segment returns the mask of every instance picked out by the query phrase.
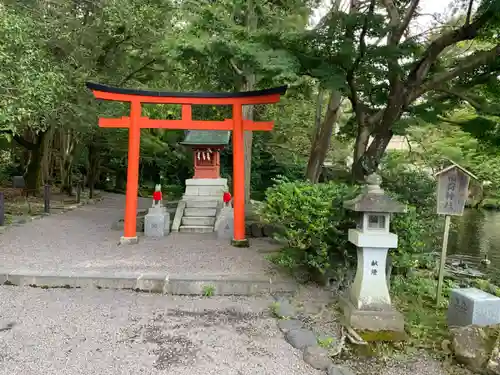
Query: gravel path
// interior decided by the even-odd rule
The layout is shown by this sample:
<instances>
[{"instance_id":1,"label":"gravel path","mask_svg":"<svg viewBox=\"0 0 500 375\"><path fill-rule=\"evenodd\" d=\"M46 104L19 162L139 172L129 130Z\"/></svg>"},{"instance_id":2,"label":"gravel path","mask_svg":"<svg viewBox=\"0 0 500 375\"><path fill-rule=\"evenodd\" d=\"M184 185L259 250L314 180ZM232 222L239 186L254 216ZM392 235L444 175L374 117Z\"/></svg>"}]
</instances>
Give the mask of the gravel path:
<instances>
[{"instance_id":1,"label":"gravel path","mask_svg":"<svg viewBox=\"0 0 500 375\"><path fill-rule=\"evenodd\" d=\"M174 233L165 238L157 239L142 237L137 245L118 246L120 231L111 230L111 224L123 216L124 196L120 195L103 193L105 199L95 205L87 205L72 211L44 218L16 227L8 228L0 237L0 268L40 271L103 271L166 272L172 275L207 276L224 275L265 275L270 268L269 264L257 250L276 247L263 239L251 239L251 249L234 248L226 241L218 241L214 234L194 234ZM139 198L139 208L144 209L151 205L150 199Z\"/></svg>"},{"instance_id":2,"label":"gravel path","mask_svg":"<svg viewBox=\"0 0 500 375\"><path fill-rule=\"evenodd\" d=\"M36 375L43 374L60 375L93 374L106 375L170 374L181 375L203 374L232 375L317 375L321 374L304 363L300 352L292 348L284 339L268 309L271 299L265 298L188 298L105 290L101 291L22 288L2 286L0 290L2 305L0 312L0 375Z\"/></svg>"}]
</instances>

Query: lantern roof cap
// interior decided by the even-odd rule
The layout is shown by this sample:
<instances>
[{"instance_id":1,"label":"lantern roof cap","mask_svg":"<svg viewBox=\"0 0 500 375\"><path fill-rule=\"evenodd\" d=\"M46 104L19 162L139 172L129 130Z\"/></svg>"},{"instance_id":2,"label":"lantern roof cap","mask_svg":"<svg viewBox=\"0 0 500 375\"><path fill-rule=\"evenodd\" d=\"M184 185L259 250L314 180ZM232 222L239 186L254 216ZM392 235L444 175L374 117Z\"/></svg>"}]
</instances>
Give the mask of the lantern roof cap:
<instances>
[{"instance_id":1,"label":"lantern roof cap","mask_svg":"<svg viewBox=\"0 0 500 375\"><path fill-rule=\"evenodd\" d=\"M393 213L397 213L406 212L406 205L400 203L389 196L388 196L380 186L382 180L380 176L374 173L368 176L365 179L366 184L361 193L354 199L344 202L344 208L358 212L364 212Z\"/></svg>"}]
</instances>

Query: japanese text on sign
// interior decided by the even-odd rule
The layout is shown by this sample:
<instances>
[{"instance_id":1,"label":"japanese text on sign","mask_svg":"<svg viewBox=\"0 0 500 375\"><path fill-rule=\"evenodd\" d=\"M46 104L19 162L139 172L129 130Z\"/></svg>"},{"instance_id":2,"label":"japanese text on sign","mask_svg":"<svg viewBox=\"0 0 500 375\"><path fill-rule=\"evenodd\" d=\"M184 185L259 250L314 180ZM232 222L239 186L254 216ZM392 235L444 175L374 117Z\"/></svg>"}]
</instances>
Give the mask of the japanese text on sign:
<instances>
[{"instance_id":1,"label":"japanese text on sign","mask_svg":"<svg viewBox=\"0 0 500 375\"><path fill-rule=\"evenodd\" d=\"M462 215L468 194L469 176L464 172L456 168L444 172L439 175L438 184L438 190L437 213L445 215Z\"/></svg>"},{"instance_id":2,"label":"japanese text on sign","mask_svg":"<svg viewBox=\"0 0 500 375\"><path fill-rule=\"evenodd\" d=\"M371 275L377 275L378 273L378 268L377 270L378 265L378 261L373 261L372 259L371 264Z\"/></svg>"}]
</instances>

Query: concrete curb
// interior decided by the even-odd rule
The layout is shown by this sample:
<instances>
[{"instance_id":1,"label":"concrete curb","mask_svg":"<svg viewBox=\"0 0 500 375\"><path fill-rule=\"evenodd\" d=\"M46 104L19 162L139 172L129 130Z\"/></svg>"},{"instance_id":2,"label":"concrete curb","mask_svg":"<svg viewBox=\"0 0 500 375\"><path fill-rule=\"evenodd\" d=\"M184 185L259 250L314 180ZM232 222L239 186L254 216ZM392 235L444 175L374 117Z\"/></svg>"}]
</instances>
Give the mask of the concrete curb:
<instances>
[{"instance_id":1,"label":"concrete curb","mask_svg":"<svg viewBox=\"0 0 500 375\"><path fill-rule=\"evenodd\" d=\"M16 269L12 271L0 271L0 285L27 286L45 288L86 288L109 289L124 289L145 292L178 295L203 295L207 296L224 295L235 295L246 296L262 294L290 294L296 292L296 282L276 279L261 279L230 277L223 276L219 277L210 276L204 277L177 276L171 277L165 273L113 272L88 272L66 271L51 272Z\"/></svg>"}]
</instances>

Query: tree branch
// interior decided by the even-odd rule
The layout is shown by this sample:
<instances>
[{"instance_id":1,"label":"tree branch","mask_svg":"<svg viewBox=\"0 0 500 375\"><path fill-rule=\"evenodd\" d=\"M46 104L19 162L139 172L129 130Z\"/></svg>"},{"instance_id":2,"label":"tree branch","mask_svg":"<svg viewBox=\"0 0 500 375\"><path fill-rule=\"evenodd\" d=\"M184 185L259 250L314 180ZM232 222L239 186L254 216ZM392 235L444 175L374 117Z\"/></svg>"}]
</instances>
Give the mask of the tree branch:
<instances>
[{"instance_id":1,"label":"tree branch","mask_svg":"<svg viewBox=\"0 0 500 375\"><path fill-rule=\"evenodd\" d=\"M488 9L471 23L454 30L449 31L444 33L432 42L424 53L422 57L415 65L408 75L406 86L410 88L418 87L423 81L432 65L437 59L444 49L461 41L474 39L480 31L494 15L493 10Z\"/></svg>"},{"instance_id":2,"label":"tree branch","mask_svg":"<svg viewBox=\"0 0 500 375\"><path fill-rule=\"evenodd\" d=\"M36 150L40 145L36 143L27 141L27 140L22 137L18 135L13 135L13 139L21 146L31 151Z\"/></svg>"},{"instance_id":3,"label":"tree branch","mask_svg":"<svg viewBox=\"0 0 500 375\"><path fill-rule=\"evenodd\" d=\"M474 0L469 0L469 3L466 18L465 25L471 24L470 23L472 12Z\"/></svg>"},{"instance_id":4,"label":"tree branch","mask_svg":"<svg viewBox=\"0 0 500 375\"><path fill-rule=\"evenodd\" d=\"M131 79L138 73L145 69L157 61L157 59L152 59L138 68L134 70L125 77L124 79L120 81L119 86L121 86L123 85Z\"/></svg>"},{"instance_id":5,"label":"tree branch","mask_svg":"<svg viewBox=\"0 0 500 375\"><path fill-rule=\"evenodd\" d=\"M392 34L391 42L394 44L398 44L401 39L401 38L407 29L412 19L419 4L420 0L412 0L402 20L402 21L394 34Z\"/></svg>"},{"instance_id":6,"label":"tree branch","mask_svg":"<svg viewBox=\"0 0 500 375\"><path fill-rule=\"evenodd\" d=\"M243 76L244 76L244 72L237 66L233 58L232 57L229 61L232 67L238 75Z\"/></svg>"},{"instance_id":7,"label":"tree branch","mask_svg":"<svg viewBox=\"0 0 500 375\"><path fill-rule=\"evenodd\" d=\"M444 93L449 95L450 96L454 96L468 103L478 111L480 111L484 109L482 105L477 101L475 100L470 96L461 91L439 87L440 88L435 88L435 91Z\"/></svg>"},{"instance_id":8,"label":"tree branch","mask_svg":"<svg viewBox=\"0 0 500 375\"><path fill-rule=\"evenodd\" d=\"M393 31L400 26L400 15L398 10L396 6L395 5L393 0L382 0L382 4L383 4L388 14L389 18L389 25L388 25ZM391 31L391 35L393 34Z\"/></svg>"},{"instance_id":9,"label":"tree branch","mask_svg":"<svg viewBox=\"0 0 500 375\"><path fill-rule=\"evenodd\" d=\"M409 97L408 104L427 92L438 87L443 83L451 80L457 77L482 65L484 65L496 59L500 54L500 44L491 49L486 51L480 51L466 58L462 59L455 69L443 73L437 74L432 78L424 83L421 87L413 92Z\"/></svg>"},{"instance_id":10,"label":"tree branch","mask_svg":"<svg viewBox=\"0 0 500 375\"><path fill-rule=\"evenodd\" d=\"M349 98L351 102L357 118L359 123L360 122L364 121L363 116L362 110L358 102L357 90L354 77L355 73L363 59L367 48L365 39L368 31L369 18L373 15L375 7L375 0L371 0L369 7L368 12L365 17L360 35L359 44L359 51L357 56L355 60L352 65L351 69L347 72L346 76L346 80L348 84L350 89L350 93Z\"/></svg>"}]
</instances>

